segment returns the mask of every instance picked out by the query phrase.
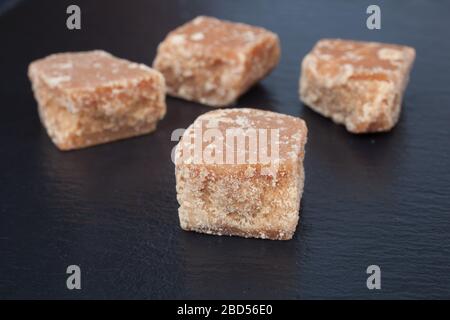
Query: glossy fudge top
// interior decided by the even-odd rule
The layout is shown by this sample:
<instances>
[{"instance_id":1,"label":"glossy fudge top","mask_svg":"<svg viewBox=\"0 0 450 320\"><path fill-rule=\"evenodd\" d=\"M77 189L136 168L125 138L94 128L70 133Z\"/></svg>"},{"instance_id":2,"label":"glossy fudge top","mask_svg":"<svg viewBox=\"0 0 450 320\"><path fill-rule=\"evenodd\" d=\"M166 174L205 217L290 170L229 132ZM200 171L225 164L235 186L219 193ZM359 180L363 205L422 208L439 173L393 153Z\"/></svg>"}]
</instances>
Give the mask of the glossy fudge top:
<instances>
[{"instance_id":1,"label":"glossy fudge top","mask_svg":"<svg viewBox=\"0 0 450 320\"><path fill-rule=\"evenodd\" d=\"M142 64L135 63L115 57L107 52L99 50L91 51L53 54L42 59L37 60L30 65L29 72L31 77L38 77L47 84L51 88L88 90L106 86L125 86L131 83L137 84L141 80L158 74L158 72Z\"/></svg>"},{"instance_id":2,"label":"glossy fudge top","mask_svg":"<svg viewBox=\"0 0 450 320\"><path fill-rule=\"evenodd\" d=\"M315 68L316 72L322 76L335 77L339 75L344 76L345 80L369 80L388 81L397 75L405 73L415 56L415 50L410 47L398 45L373 42L365 42L337 39L323 39L316 44L309 56L316 59Z\"/></svg>"},{"instance_id":3,"label":"glossy fudge top","mask_svg":"<svg viewBox=\"0 0 450 320\"><path fill-rule=\"evenodd\" d=\"M219 54L230 54L234 52L244 50L248 47L264 39L268 36L273 37L278 37L274 33L262 28L240 23L231 22L205 16L200 16L189 22L170 32L166 40L172 44L179 45L199 47L204 48L210 55Z\"/></svg>"},{"instance_id":4,"label":"glossy fudge top","mask_svg":"<svg viewBox=\"0 0 450 320\"><path fill-rule=\"evenodd\" d=\"M304 147L307 137L307 128L305 122L300 118L268 111L248 108L241 108L237 109L224 109L208 112L198 117L186 131L177 149L182 163L194 163L195 151L192 149L199 148L203 155L210 148L212 152L221 152L224 162L228 152L227 147L231 147L235 155L245 155L245 164L252 164L249 154L256 155L259 164L261 153L267 152L267 156L277 156L271 152L276 150L278 159L271 158L277 162L281 162L285 160L297 160L304 157ZM189 151L189 156L184 157L183 151ZM238 140L243 141L246 144L240 145Z\"/></svg>"}]
</instances>

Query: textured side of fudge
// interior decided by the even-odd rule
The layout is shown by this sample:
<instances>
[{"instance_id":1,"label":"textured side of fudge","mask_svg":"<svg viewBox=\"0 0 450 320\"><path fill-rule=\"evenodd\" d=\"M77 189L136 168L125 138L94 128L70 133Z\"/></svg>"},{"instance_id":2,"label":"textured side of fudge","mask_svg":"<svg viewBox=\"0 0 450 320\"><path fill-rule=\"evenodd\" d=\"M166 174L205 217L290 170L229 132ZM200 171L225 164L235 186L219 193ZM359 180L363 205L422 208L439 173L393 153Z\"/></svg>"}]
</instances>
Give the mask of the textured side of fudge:
<instances>
[{"instance_id":1,"label":"textured side of fudge","mask_svg":"<svg viewBox=\"0 0 450 320\"><path fill-rule=\"evenodd\" d=\"M305 122L298 118L271 112L252 109L223 109L209 112L199 117L185 132L176 149L176 183L180 222L182 229L217 235L232 235L279 240L291 239L295 231L299 218L299 211L304 183L303 161L307 136L307 128ZM195 138L199 138L196 129L200 127L204 129L217 129L226 137L226 131L235 128L275 129L279 130L279 139L275 143L278 147L278 155L274 161L277 165L269 171L270 165L266 163L249 161L249 143L245 147L245 162L233 164L194 162L192 155L196 146ZM208 143L202 142L202 152L208 149ZM272 151L271 140L267 140L267 148ZM226 149L219 148L216 150L223 150L222 154L226 154ZM225 138L224 145L231 143Z\"/></svg>"},{"instance_id":2,"label":"textured side of fudge","mask_svg":"<svg viewBox=\"0 0 450 320\"><path fill-rule=\"evenodd\" d=\"M409 79L409 74L415 58L415 51L412 47L372 42L363 42L335 39L325 39L319 41L308 55L302 60L302 70L300 80L300 99L310 108L340 124L344 124L349 132L360 133L388 131L397 123L400 113L403 95Z\"/></svg>"},{"instance_id":3,"label":"textured side of fudge","mask_svg":"<svg viewBox=\"0 0 450 320\"><path fill-rule=\"evenodd\" d=\"M267 75L278 63L280 56L280 47L279 40L277 35L265 29L240 23L234 23L204 16L200 16L171 32L159 46L156 57L153 64L154 68L162 72L166 80L168 94L214 107L230 105L242 94L258 81Z\"/></svg>"},{"instance_id":4,"label":"textured side of fudge","mask_svg":"<svg viewBox=\"0 0 450 320\"><path fill-rule=\"evenodd\" d=\"M28 72L35 97L38 103L39 116L50 137L56 146L62 150L76 149L148 133L155 130L157 122L164 116L166 111L165 96L165 84L163 76L157 71L143 65L117 58L103 51L96 50L87 52L54 54L30 64Z\"/></svg>"}]
</instances>

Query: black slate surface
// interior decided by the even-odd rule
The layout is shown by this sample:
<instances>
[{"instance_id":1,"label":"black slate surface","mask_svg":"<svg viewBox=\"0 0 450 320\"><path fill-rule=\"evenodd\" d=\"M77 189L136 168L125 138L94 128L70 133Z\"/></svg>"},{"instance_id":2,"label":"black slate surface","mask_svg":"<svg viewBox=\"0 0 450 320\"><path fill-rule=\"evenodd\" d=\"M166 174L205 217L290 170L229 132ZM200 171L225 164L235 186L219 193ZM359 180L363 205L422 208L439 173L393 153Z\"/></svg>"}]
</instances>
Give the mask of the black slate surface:
<instances>
[{"instance_id":1,"label":"black slate surface","mask_svg":"<svg viewBox=\"0 0 450 320\"><path fill-rule=\"evenodd\" d=\"M450 78L449 3L445 1L206 1L143 1L25 1L0 16L0 106L0 298L450 298L450 181L449 164ZM283 50L281 63L272 74L240 99L237 106L253 106L302 117L308 123L309 133L305 165L306 184L302 202L301 221L293 241L281 242L201 235L182 231L178 224L174 174L170 153L175 143L169 140L172 130L186 127L199 115L211 109L168 97L168 112L155 134L73 152L62 153L53 146L39 122L26 71L29 62L51 53L99 48L131 60L151 64L157 45L171 29L199 14L205 14L267 27L280 35ZM298 101L299 62L319 38L336 37L407 44L417 49L417 59L405 97L400 122L391 133L356 136L309 110ZM82 12L82 31L70 31L65 28L66 7L73 3L80 5ZM372 32L365 27L367 5L378 3L382 11L382 30ZM366 267L372 264L380 265L382 273L382 290L370 292L366 287ZM66 266L78 264L82 271L82 290L66 290Z\"/></svg>"}]
</instances>

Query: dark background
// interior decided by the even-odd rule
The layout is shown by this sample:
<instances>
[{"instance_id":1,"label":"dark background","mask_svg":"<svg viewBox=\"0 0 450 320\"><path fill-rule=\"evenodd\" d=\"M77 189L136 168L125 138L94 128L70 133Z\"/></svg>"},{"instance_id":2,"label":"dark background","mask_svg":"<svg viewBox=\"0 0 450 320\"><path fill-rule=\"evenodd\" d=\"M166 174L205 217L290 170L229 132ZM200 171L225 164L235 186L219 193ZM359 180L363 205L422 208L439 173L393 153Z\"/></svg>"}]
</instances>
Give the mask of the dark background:
<instances>
[{"instance_id":1,"label":"dark background","mask_svg":"<svg viewBox=\"0 0 450 320\"><path fill-rule=\"evenodd\" d=\"M449 159L450 81L449 1L211 1L55 1L22 1L0 15L0 106L0 298L450 298L450 186ZM308 123L309 135L305 164L306 180L299 225L294 239L286 242L211 236L181 231L178 222L174 170L169 154L176 142L170 141L171 132L177 128L185 128L199 115L211 109L204 106L167 97L168 111L157 131L150 135L63 154L54 147L40 124L26 71L29 62L55 52L102 49L129 60L151 64L158 44L170 30L200 13L262 26L279 34L282 46L282 60L273 73L239 100L236 105L262 108L302 117ZM337 37L398 43L416 47L417 58L404 99L402 116L395 129L385 134L356 136L306 108L298 99L298 80L301 60L319 38ZM370 31L365 26L367 5L375 3L382 7L382 30ZM82 12L82 31L66 30L66 6L78 3ZM366 267L372 264L380 265L382 273L382 290L371 291L366 288ZM82 290L66 290L66 267L72 264L80 265L82 273Z\"/></svg>"}]
</instances>

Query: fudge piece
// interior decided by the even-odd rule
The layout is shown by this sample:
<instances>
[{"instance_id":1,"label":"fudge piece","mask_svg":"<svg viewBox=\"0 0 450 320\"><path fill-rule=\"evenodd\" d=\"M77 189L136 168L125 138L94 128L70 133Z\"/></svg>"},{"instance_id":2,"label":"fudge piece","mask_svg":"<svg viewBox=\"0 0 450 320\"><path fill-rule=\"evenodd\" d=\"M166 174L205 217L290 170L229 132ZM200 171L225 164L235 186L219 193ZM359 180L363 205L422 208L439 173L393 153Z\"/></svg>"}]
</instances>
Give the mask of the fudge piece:
<instances>
[{"instance_id":1,"label":"fudge piece","mask_svg":"<svg viewBox=\"0 0 450 320\"><path fill-rule=\"evenodd\" d=\"M415 50L411 47L389 44L370 42L361 42L337 39L326 39L318 41L312 51L303 58L300 82L300 98L307 106L326 117L330 117L335 123L344 124L347 130L353 133L360 133L388 131L397 123L400 113L403 94L409 79L409 75L415 56Z\"/></svg>"},{"instance_id":2,"label":"fudge piece","mask_svg":"<svg viewBox=\"0 0 450 320\"><path fill-rule=\"evenodd\" d=\"M165 98L165 85L163 76L158 72L144 65L117 58L103 51L96 50L84 52L54 54L31 63L28 71L35 97L37 101L40 118L50 137L56 146L62 150L76 149L147 133L155 130L157 122L164 116L166 111Z\"/></svg>"},{"instance_id":3,"label":"fudge piece","mask_svg":"<svg viewBox=\"0 0 450 320\"><path fill-rule=\"evenodd\" d=\"M182 229L218 235L232 235L280 240L291 239L298 223L300 202L304 184L304 174L303 163L307 133L306 123L299 118L262 110L243 108L241 109L222 109L209 112L200 116L184 133L175 151L176 178L177 197L179 204L179 218Z\"/></svg>"},{"instance_id":4,"label":"fudge piece","mask_svg":"<svg viewBox=\"0 0 450 320\"><path fill-rule=\"evenodd\" d=\"M159 46L157 54L152 67L162 72L166 80L168 94L214 107L230 105L254 84L265 76L277 65L280 55L280 47L277 35L265 29L244 24L225 21L210 17L200 16L171 32Z\"/></svg>"}]
</instances>

